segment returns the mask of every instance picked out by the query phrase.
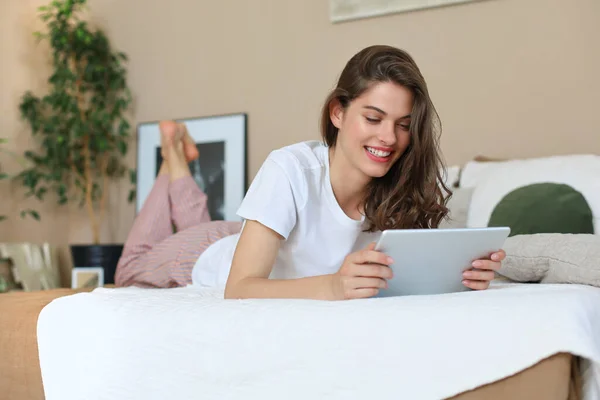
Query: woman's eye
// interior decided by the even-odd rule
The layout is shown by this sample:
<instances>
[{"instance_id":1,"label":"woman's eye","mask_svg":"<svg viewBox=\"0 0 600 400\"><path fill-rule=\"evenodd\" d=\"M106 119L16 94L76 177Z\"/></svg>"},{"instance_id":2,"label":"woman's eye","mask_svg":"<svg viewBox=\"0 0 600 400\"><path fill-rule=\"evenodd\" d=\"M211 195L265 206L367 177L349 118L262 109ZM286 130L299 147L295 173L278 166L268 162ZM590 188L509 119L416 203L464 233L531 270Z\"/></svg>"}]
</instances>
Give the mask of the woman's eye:
<instances>
[{"instance_id":1,"label":"woman's eye","mask_svg":"<svg viewBox=\"0 0 600 400\"><path fill-rule=\"evenodd\" d=\"M410 126L408 125L401 124L398 126L400 126L402 130L409 130Z\"/></svg>"},{"instance_id":2,"label":"woman's eye","mask_svg":"<svg viewBox=\"0 0 600 400\"><path fill-rule=\"evenodd\" d=\"M379 120L375 118L365 117L368 122L373 123L377 123Z\"/></svg>"}]
</instances>

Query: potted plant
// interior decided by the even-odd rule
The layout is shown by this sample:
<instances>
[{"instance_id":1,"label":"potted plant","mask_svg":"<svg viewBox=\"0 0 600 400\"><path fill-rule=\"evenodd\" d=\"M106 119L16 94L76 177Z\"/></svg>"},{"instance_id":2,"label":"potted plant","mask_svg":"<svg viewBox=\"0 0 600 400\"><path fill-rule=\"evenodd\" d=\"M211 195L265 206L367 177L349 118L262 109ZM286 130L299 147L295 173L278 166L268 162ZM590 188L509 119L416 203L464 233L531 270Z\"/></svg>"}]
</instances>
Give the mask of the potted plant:
<instances>
[{"instance_id":1,"label":"potted plant","mask_svg":"<svg viewBox=\"0 0 600 400\"><path fill-rule=\"evenodd\" d=\"M80 16L88 0L54 0L50 4L38 8L41 20L45 23L45 31L33 33L39 40L48 42L51 51L52 71L47 81L50 89L41 98L28 91L21 97L20 113L41 145L38 150L28 150L23 154L33 165L22 171L18 177L27 190L26 196L35 196L42 200L49 193L53 193L59 205L76 204L80 207L85 207L89 220L93 243L84 245L74 244L70 245L74 266L83 267L102 266L105 270L106 283L113 283L114 271L122 250L122 244L100 244L100 231L106 215L108 194L111 180L119 179L127 175L128 169L124 162L131 134L127 115L131 102L131 94L127 84L125 63L128 59L125 53L114 50L108 38L101 29L93 27ZM129 170L131 183L135 183L135 171ZM129 194L128 202L133 201L135 193L133 188Z\"/></svg>"}]
</instances>

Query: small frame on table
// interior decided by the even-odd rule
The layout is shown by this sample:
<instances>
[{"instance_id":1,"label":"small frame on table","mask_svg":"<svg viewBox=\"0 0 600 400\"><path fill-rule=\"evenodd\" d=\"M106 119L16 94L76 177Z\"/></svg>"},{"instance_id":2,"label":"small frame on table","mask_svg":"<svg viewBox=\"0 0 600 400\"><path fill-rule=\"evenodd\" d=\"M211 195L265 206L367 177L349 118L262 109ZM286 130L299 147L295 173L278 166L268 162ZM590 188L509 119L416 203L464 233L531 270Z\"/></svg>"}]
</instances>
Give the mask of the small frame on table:
<instances>
[{"instance_id":1,"label":"small frame on table","mask_svg":"<svg viewBox=\"0 0 600 400\"><path fill-rule=\"evenodd\" d=\"M72 289L94 288L103 287L104 285L104 269L101 267L73 267L72 270L72 281L71 285Z\"/></svg>"},{"instance_id":2,"label":"small frame on table","mask_svg":"<svg viewBox=\"0 0 600 400\"><path fill-rule=\"evenodd\" d=\"M190 135L196 144L200 155L199 158L189 163L192 176L200 188L208 196L208 207L211 220L241 221L236 214L245 194L247 186L247 115L243 113L175 120L185 124ZM156 179L162 161L160 140L159 121L139 123L137 131L137 189L136 212L140 211Z\"/></svg>"}]
</instances>

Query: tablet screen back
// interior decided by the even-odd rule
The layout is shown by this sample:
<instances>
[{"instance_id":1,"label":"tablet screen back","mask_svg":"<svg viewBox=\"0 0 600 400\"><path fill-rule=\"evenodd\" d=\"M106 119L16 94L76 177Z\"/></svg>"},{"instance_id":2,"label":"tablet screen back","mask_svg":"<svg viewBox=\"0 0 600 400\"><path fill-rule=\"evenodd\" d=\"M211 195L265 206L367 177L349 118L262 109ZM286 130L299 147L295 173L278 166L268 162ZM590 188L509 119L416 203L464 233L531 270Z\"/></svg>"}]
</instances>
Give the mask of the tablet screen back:
<instances>
[{"instance_id":1,"label":"tablet screen back","mask_svg":"<svg viewBox=\"0 0 600 400\"><path fill-rule=\"evenodd\" d=\"M506 227L486 228L438 229L394 230L383 231L375 249L383 252L393 258L394 262L390 267L394 270L394 277L388 281L388 289L380 290L379 297L410 295L439 294L472 290L462 284L462 273L466 270L472 268L471 263L477 259L488 258L492 253L501 249L510 232L510 228Z\"/></svg>"}]
</instances>

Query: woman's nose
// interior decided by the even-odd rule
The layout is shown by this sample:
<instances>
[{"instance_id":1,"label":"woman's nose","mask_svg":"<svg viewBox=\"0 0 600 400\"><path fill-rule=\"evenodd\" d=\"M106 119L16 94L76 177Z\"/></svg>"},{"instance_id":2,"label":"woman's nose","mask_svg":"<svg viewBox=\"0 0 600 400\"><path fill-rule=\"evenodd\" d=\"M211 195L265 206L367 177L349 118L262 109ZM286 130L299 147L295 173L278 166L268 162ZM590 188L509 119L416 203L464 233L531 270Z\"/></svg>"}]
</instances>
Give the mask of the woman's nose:
<instances>
[{"instance_id":1,"label":"woman's nose","mask_svg":"<svg viewBox=\"0 0 600 400\"><path fill-rule=\"evenodd\" d=\"M391 146L393 146L396 142L396 137L395 124L381 124L381 129L379 132L378 137L380 141L386 145Z\"/></svg>"}]
</instances>

